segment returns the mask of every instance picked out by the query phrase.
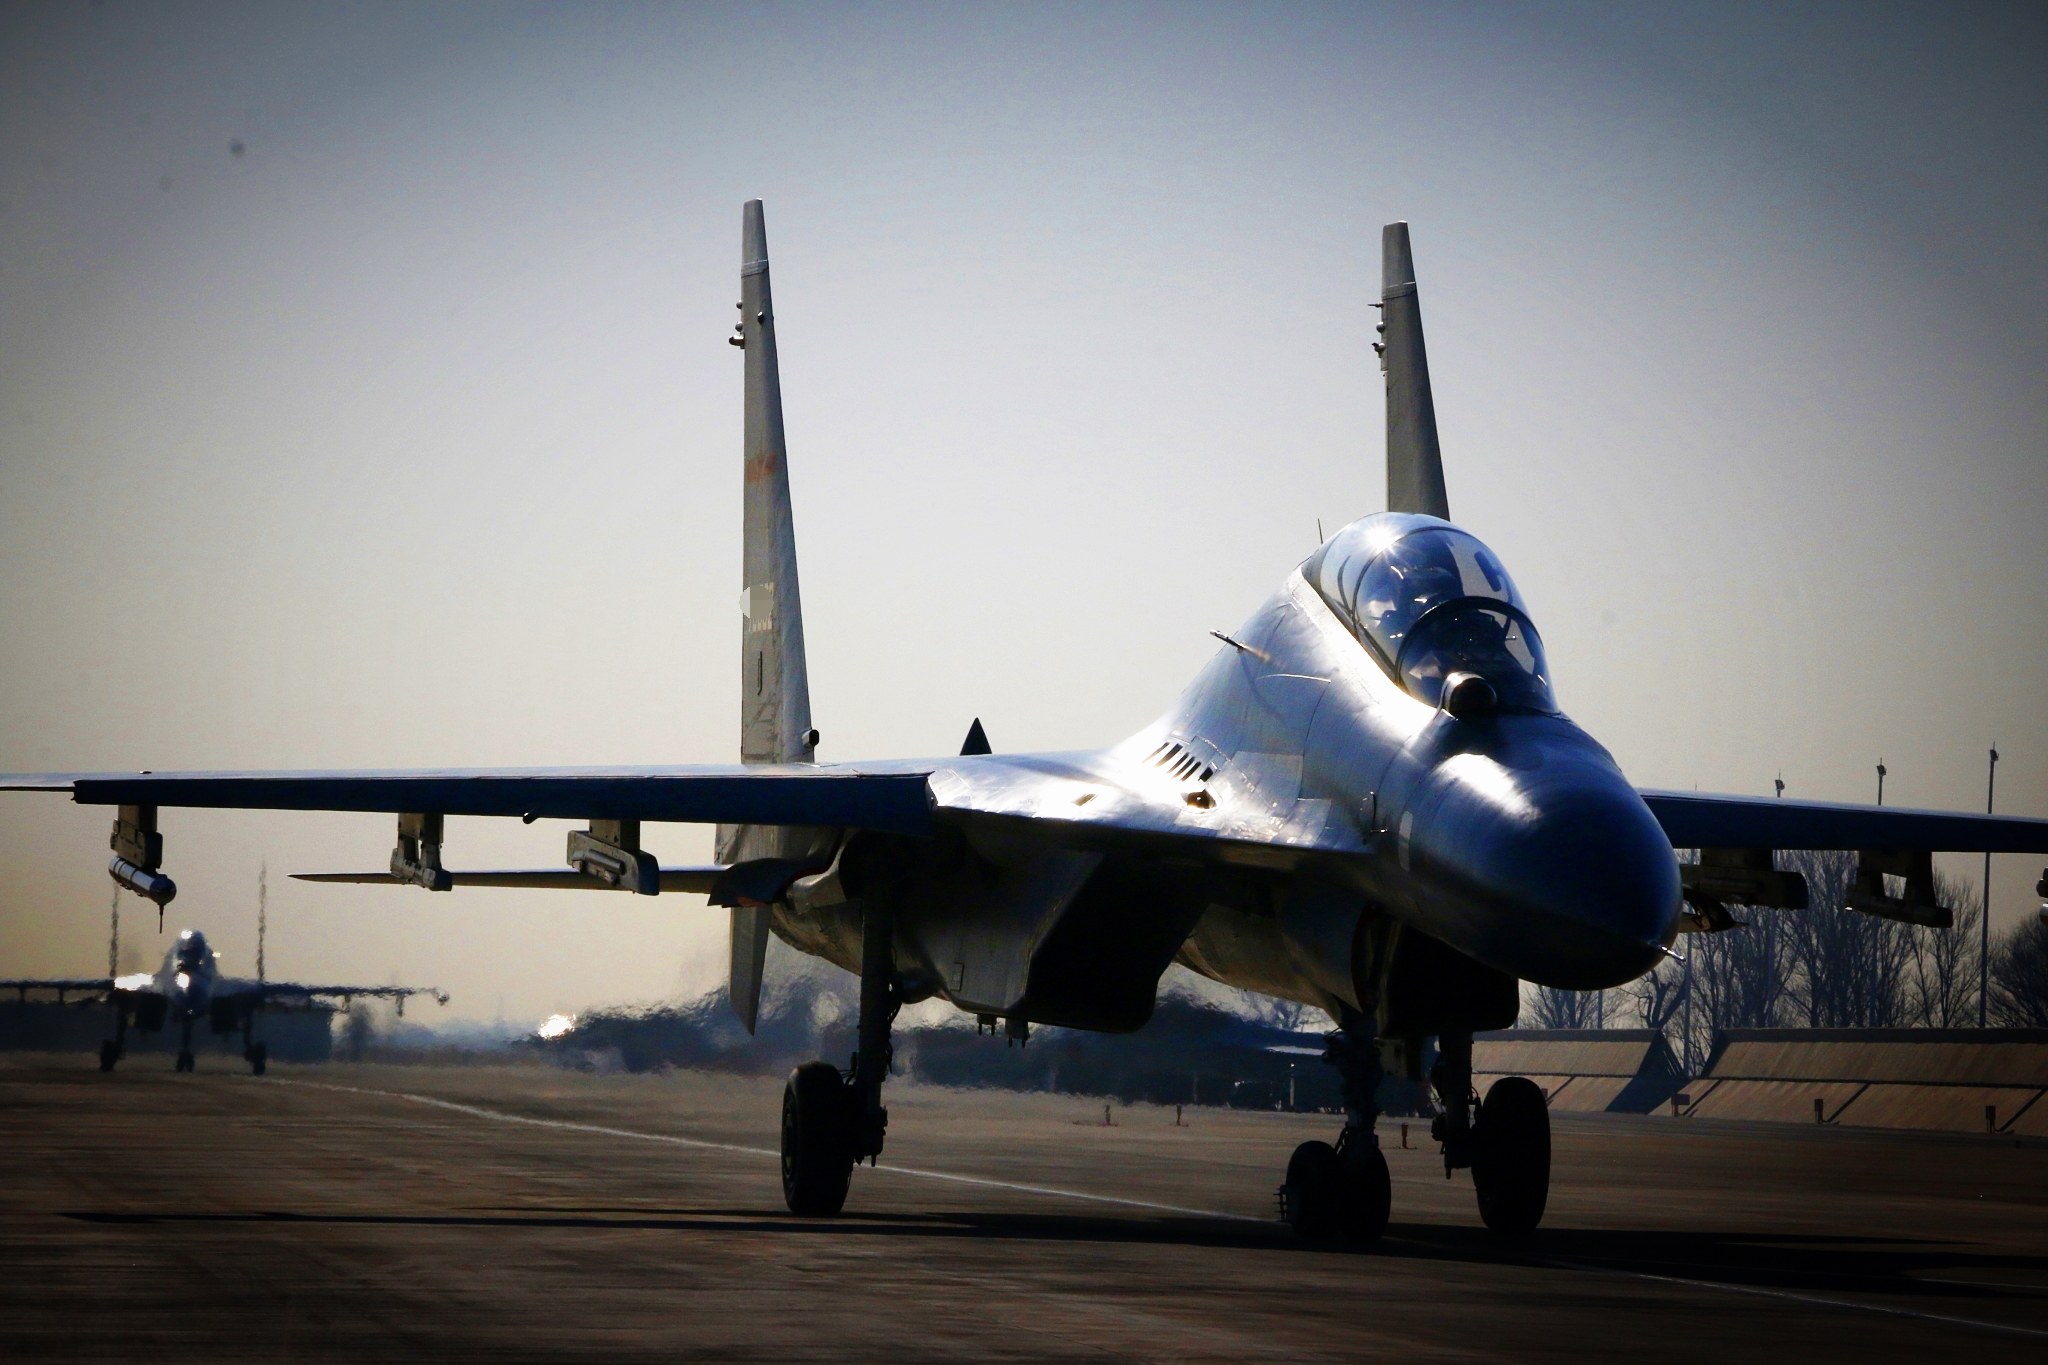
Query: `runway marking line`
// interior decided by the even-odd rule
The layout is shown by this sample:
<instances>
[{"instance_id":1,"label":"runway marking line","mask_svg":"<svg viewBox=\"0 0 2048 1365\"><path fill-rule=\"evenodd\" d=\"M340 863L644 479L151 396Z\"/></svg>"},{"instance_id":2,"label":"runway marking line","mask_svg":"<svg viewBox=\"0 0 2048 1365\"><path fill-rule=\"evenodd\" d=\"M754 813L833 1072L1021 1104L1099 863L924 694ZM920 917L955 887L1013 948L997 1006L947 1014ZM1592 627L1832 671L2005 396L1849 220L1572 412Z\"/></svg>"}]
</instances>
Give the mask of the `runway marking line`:
<instances>
[{"instance_id":1,"label":"runway marking line","mask_svg":"<svg viewBox=\"0 0 2048 1365\"><path fill-rule=\"evenodd\" d=\"M396 1092L281 1078L265 1078L264 1083L301 1086L348 1093L394 1098L498 1121L762 1157L781 1160L776 1150L623 1129L589 1123L518 1115L407 1092ZM923 1178L1205 1218L1268 1225L1272 1220L1122 1197L1110 1196L895 1165L875 1166L876 1170Z\"/></svg>"},{"instance_id":2,"label":"runway marking line","mask_svg":"<svg viewBox=\"0 0 2048 1365\"><path fill-rule=\"evenodd\" d=\"M1676 1285L1882 1315L2032 1338L2048 1338L2048 1331L1895 1307L1751 1286L1624 1270L1550 1258L1528 1258L1522 1263L1655 1283ZM397 1099L491 1120L781 1160L777 1150L616 1128L603 1125L514 1114L418 1094L266 1076L258 1083L307 1087L339 1092ZM1228 1221L1270 1224L1273 1220L1127 1198L893 1165L875 1166L879 1171L991 1188ZM1445 1250L1421 1239L1388 1238L1440 1251Z\"/></svg>"}]
</instances>

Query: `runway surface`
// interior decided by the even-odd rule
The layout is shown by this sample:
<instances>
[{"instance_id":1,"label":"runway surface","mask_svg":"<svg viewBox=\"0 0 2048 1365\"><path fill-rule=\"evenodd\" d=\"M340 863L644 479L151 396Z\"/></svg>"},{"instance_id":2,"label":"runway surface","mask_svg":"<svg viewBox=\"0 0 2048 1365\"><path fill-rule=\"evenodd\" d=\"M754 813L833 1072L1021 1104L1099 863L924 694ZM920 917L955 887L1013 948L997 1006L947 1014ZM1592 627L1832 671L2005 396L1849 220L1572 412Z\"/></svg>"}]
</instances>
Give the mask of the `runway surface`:
<instances>
[{"instance_id":1,"label":"runway surface","mask_svg":"<svg viewBox=\"0 0 2048 1365\"><path fill-rule=\"evenodd\" d=\"M1304 1247L1272 1221L1275 1188L1294 1143L1335 1133L1331 1117L1215 1111L1116 1107L1081 1099L890 1086L891 1131L883 1169L859 1171L845 1216L814 1222L785 1213L773 1160L780 1082L707 1075L598 1076L529 1068L281 1067L257 1080L208 1057L197 1075L173 1075L169 1058L136 1058L104 1076L87 1056L0 1059L0 1351L10 1359L528 1360L1263 1361L1642 1359L1721 1361L1765 1350L1789 1358L1924 1361L1962 1349L2028 1358L2048 1348L2048 1147L1997 1140L1615 1118L1557 1118L1551 1210L1537 1235L1507 1242L1481 1228L1465 1174L1446 1182L1434 1145L1381 1124L1396 1188L1389 1237L1366 1251Z\"/></svg>"}]
</instances>

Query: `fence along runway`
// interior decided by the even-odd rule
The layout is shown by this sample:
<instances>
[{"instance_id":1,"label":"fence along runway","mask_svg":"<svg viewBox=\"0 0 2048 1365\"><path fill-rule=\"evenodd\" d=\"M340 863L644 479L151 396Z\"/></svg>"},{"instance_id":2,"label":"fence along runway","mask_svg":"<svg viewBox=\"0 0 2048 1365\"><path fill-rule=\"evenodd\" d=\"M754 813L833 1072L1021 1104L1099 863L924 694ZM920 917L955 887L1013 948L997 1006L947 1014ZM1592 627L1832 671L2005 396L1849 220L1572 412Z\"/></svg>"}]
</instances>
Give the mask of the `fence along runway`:
<instances>
[{"instance_id":1,"label":"fence along runway","mask_svg":"<svg viewBox=\"0 0 2048 1365\"><path fill-rule=\"evenodd\" d=\"M1112 1128L1088 1099L924 1090L895 1092L889 1169L861 1172L847 1219L811 1223L783 1213L771 1159L778 1084L724 1076L596 1077L542 1070L307 1067L279 1086L232 1076L90 1073L66 1057L0 1066L1 1259L0 1322L16 1356L239 1354L253 1331L293 1356L554 1355L936 1359L1350 1359L1373 1347L1423 1359L1659 1353L1693 1360L1764 1347L1917 1359L1969 1327L2048 1336L2047 1149L2005 1141L1790 1132L1740 1124L1681 1131L1665 1119L1560 1119L1553 1211L1537 1237L1506 1246L1480 1230L1465 1181L1444 1182L1433 1151L1399 1149L1397 1121L1382 1127L1397 1186L1394 1235L1370 1253L1304 1249L1266 1219L1285 1152L1329 1118L1198 1110L1177 1130L1171 1109L1119 1109Z\"/></svg>"}]
</instances>

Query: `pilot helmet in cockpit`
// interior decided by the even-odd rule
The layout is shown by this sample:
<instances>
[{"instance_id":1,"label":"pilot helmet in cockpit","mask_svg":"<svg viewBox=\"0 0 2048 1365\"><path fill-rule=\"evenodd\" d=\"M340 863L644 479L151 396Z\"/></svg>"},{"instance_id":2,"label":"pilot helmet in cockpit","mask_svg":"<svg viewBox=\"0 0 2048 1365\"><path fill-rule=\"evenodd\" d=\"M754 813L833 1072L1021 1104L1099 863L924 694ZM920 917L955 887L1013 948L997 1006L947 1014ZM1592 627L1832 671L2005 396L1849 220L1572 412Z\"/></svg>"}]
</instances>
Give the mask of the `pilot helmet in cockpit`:
<instances>
[{"instance_id":1,"label":"pilot helmet in cockpit","mask_svg":"<svg viewBox=\"0 0 2048 1365\"><path fill-rule=\"evenodd\" d=\"M1340 531L1303 565L1303 576L1374 657L1409 693L1434 706L1440 701L1445 678L1459 672L1478 674L1492 684L1504 710L1555 712L1541 642L1519 594L1496 556L1478 539L1437 518L1387 512L1363 518Z\"/></svg>"}]
</instances>

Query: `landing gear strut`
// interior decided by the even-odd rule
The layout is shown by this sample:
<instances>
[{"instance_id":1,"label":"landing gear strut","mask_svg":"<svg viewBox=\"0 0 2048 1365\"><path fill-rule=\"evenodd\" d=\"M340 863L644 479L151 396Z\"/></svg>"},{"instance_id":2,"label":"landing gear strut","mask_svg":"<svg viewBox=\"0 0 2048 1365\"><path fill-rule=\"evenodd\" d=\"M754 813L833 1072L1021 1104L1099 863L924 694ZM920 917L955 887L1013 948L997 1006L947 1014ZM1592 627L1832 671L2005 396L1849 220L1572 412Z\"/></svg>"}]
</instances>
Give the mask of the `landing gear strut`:
<instances>
[{"instance_id":1,"label":"landing gear strut","mask_svg":"<svg viewBox=\"0 0 2048 1365\"><path fill-rule=\"evenodd\" d=\"M1337 1067L1343 1079L1346 1123L1335 1144L1315 1140L1301 1144L1292 1155L1280 1197L1283 1218L1304 1238L1319 1239L1340 1236L1365 1241L1377 1240L1385 1230L1390 1213L1391 1189L1388 1169L1373 1126L1378 1116L1377 1092L1383 1074L1371 1017L1346 1009L1340 1030L1328 1036L1325 1061Z\"/></svg>"},{"instance_id":2,"label":"landing gear strut","mask_svg":"<svg viewBox=\"0 0 2048 1365\"><path fill-rule=\"evenodd\" d=\"M861 1160L878 1156L883 1147L888 1113L881 1103L881 1088L892 1062L891 1027L901 1004L901 987L893 966L893 920L888 910L872 899L864 909L858 1048L846 1075L826 1061L814 1061L798 1067L786 1083L782 1119L781 1162L785 1200L791 1212L804 1216L832 1216L841 1210L848 1192L851 1169Z\"/></svg>"},{"instance_id":3,"label":"landing gear strut","mask_svg":"<svg viewBox=\"0 0 2048 1365\"><path fill-rule=\"evenodd\" d=\"M267 1062L267 1044L254 1040L254 1026L255 1012L253 1008L243 1017L244 1054L245 1060L250 1064L252 1073L259 1076L265 1074Z\"/></svg>"},{"instance_id":4,"label":"landing gear strut","mask_svg":"<svg viewBox=\"0 0 2048 1365\"><path fill-rule=\"evenodd\" d=\"M195 1058L191 1046L192 1019L188 1016L183 1018L180 1049L176 1061L176 1072L192 1072L195 1068Z\"/></svg>"},{"instance_id":5,"label":"landing gear strut","mask_svg":"<svg viewBox=\"0 0 2048 1365\"><path fill-rule=\"evenodd\" d=\"M99 1069L103 1072L110 1072L114 1070L117 1062L125 1054L125 1037L128 1019L127 1012L117 1004L114 1011L116 1016L116 1035L114 1039L103 1042L99 1053Z\"/></svg>"},{"instance_id":6,"label":"landing gear strut","mask_svg":"<svg viewBox=\"0 0 2048 1365\"><path fill-rule=\"evenodd\" d=\"M1540 1087L1526 1077L1506 1077L1492 1084L1483 1102L1477 1102L1471 1079L1471 1034L1443 1034L1439 1040L1439 1059L1430 1076L1443 1110L1433 1124L1433 1134L1443 1144L1446 1178L1457 1168L1471 1168L1482 1221L1495 1232L1524 1233L1536 1228L1546 1207L1550 1164L1550 1140L1546 1097Z\"/></svg>"}]
</instances>

